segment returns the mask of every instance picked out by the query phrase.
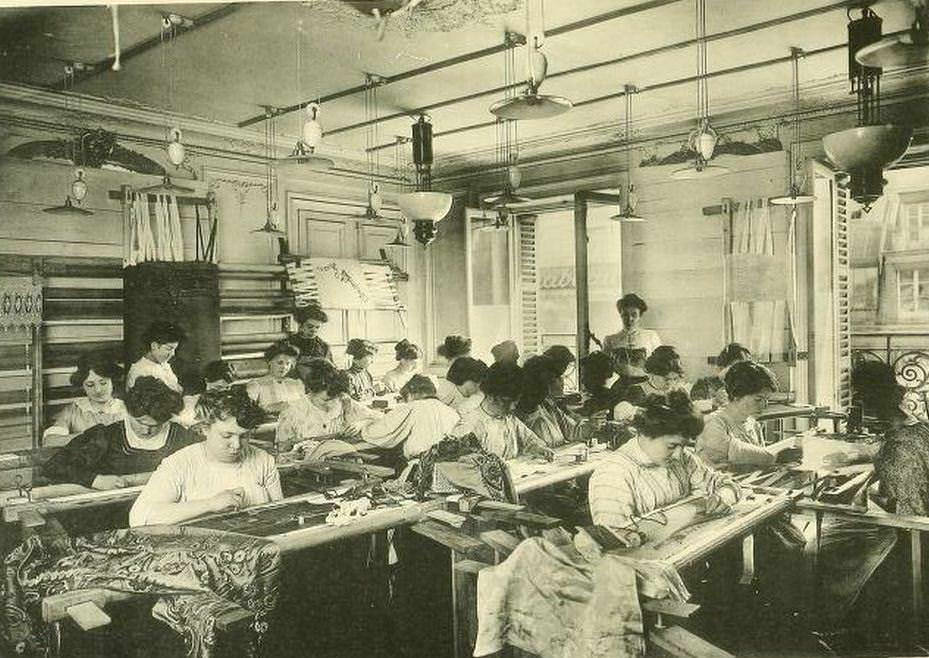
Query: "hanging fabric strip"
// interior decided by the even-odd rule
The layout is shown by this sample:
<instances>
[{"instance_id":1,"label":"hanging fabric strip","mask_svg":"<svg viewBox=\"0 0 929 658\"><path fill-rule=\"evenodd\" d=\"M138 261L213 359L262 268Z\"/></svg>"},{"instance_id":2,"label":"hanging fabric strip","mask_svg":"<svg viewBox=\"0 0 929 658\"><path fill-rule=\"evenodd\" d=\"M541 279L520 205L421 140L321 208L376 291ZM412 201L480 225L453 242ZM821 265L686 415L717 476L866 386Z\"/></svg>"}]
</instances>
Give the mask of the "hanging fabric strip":
<instances>
[{"instance_id":1,"label":"hanging fabric strip","mask_svg":"<svg viewBox=\"0 0 929 658\"><path fill-rule=\"evenodd\" d=\"M184 248L181 222L179 209L176 196L169 196L169 215L171 224L172 240L172 260L177 261L184 261Z\"/></svg>"}]
</instances>

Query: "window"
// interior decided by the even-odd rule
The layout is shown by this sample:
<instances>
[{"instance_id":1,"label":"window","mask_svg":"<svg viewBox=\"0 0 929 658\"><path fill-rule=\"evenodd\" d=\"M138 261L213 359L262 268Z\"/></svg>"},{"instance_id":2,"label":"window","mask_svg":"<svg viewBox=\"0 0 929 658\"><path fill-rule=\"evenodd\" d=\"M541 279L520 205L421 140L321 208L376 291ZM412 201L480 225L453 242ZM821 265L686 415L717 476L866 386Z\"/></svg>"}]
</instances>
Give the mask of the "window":
<instances>
[{"instance_id":1,"label":"window","mask_svg":"<svg viewBox=\"0 0 929 658\"><path fill-rule=\"evenodd\" d=\"M904 209L906 238L906 243L905 248L910 249L929 246L929 202L921 202L919 203L906 204Z\"/></svg>"},{"instance_id":2,"label":"window","mask_svg":"<svg viewBox=\"0 0 929 658\"><path fill-rule=\"evenodd\" d=\"M924 320L929 316L929 266L920 268L902 268L898 270L898 315L899 319Z\"/></svg>"}]
</instances>

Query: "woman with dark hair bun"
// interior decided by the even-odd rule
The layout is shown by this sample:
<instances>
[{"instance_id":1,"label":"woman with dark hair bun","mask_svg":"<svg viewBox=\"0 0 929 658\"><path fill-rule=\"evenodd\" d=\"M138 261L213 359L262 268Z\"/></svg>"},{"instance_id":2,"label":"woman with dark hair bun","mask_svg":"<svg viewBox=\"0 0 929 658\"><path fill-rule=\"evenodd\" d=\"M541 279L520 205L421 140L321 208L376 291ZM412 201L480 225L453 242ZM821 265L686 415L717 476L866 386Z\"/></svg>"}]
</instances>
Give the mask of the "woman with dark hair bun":
<instances>
[{"instance_id":1,"label":"woman with dark hair bun","mask_svg":"<svg viewBox=\"0 0 929 658\"><path fill-rule=\"evenodd\" d=\"M125 401L127 416L123 421L107 425L97 425L84 432L58 451L43 467L43 474L54 482L70 482L97 489L113 489L143 483L163 458L198 440L196 436L170 420L182 410L182 396L157 378L144 376L136 380L135 385L126 392Z\"/></svg>"},{"instance_id":2,"label":"woman with dark hair bun","mask_svg":"<svg viewBox=\"0 0 929 658\"><path fill-rule=\"evenodd\" d=\"M634 293L629 293L617 300L616 305L622 321L623 329L617 333L606 336L603 343L603 351L610 354L616 349L623 348L635 349L644 348L647 354L651 354L662 342L656 331L640 328L641 316L648 310L648 306L643 299Z\"/></svg>"},{"instance_id":3,"label":"woman with dark hair bun","mask_svg":"<svg viewBox=\"0 0 929 658\"><path fill-rule=\"evenodd\" d=\"M198 399L196 431L203 437L203 441L180 450L163 460L144 488L130 511L129 520L131 526L178 523L207 514L239 509L278 500L283 497L278 472L273 456L248 444L248 433L264 421L266 413L240 388L207 391Z\"/></svg>"},{"instance_id":4,"label":"woman with dark hair bun","mask_svg":"<svg viewBox=\"0 0 929 658\"><path fill-rule=\"evenodd\" d=\"M766 408L770 397L777 389L777 382L773 373L762 365L747 360L732 365L724 379L729 400L727 405L707 417L704 430L697 441L697 454L716 467L728 466L733 468L771 465L779 460L791 459L797 455L793 447L785 444L776 452L764 446L761 427L755 417Z\"/></svg>"},{"instance_id":5,"label":"woman with dark hair bun","mask_svg":"<svg viewBox=\"0 0 929 658\"><path fill-rule=\"evenodd\" d=\"M151 376L159 379L172 389L182 393L182 387L170 363L180 343L186 339L186 333L179 325L166 321L155 321L148 327L143 335L143 339L146 351L129 369L126 383L127 387L133 387L136 379L143 376Z\"/></svg>"},{"instance_id":6,"label":"woman with dark hair bun","mask_svg":"<svg viewBox=\"0 0 929 658\"><path fill-rule=\"evenodd\" d=\"M496 363L489 367L480 385L484 398L478 406L462 414L461 422L452 431L452 436L461 437L472 434L481 442L485 450L505 459L512 459L523 453L549 456L553 453L536 434L514 415L514 408L522 390L524 381L524 371L517 365L509 363Z\"/></svg>"},{"instance_id":7,"label":"woman with dark hair bun","mask_svg":"<svg viewBox=\"0 0 929 658\"><path fill-rule=\"evenodd\" d=\"M351 338L346 348L346 353L353 358L350 367L345 371L348 376L350 384L349 389L349 395L356 400L369 400L378 394L380 386L375 384L373 377L368 369L374 362L378 349L375 343L367 339Z\"/></svg>"},{"instance_id":8,"label":"woman with dark hair bun","mask_svg":"<svg viewBox=\"0 0 929 658\"><path fill-rule=\"evenodd\" d=\"M249 397L260 405L267 413L278 413L292 400L299 399L305 392L302 382L289 376L296 364L300 355L299 349L286 340L281 340L269 346L263 354L268 367L268 374L249 382L246 387Z\"/></svg>"},{"instance_id":9,"label":"woman with dark hair bun","mask_svg":"<svg viewBox=\"0 0 929 658\"><path fill-rule=\"evenodd\" d=\"M546 356L531 356L523 365L524 381L516 409L516 414L547 446L554 448L568 443L586 439L593 427L570 416L557 405L551 395L552 386L558 378L559 366Z\"/></svg>"},{"instance_id":10,"label":"woman with dark hair bun","mask_svg":"<svg viewBox=\"0 0 929 658\"><path fill-rule=\"evenodd\" d=\"M329 344L318 335L322 326L328 323L328 316L318 304L311 304L306 306L298 307L294 312L294 317L299 327L297 332L289 335L287 340L299 349L300 354L297 366L297 370L301 378L305 376L306 370L312 361L316 359L324 359L334 364L333 354Z\"/></svg>"},{"instance_id":11,"label":"woman with dark hair bun","mask_svg":"<svg viewBox=\"0 0 929 658\"><path fill-rule=\"evenodd\" d=\"M925 516L929 515L929 424L914 417L903 406L905 390L899 383L893 367L881 362L865 361L856 365L852 373L852 384L855 400L860 404L865 415L874 417L887 427L874 460L876 473L879 477L879 492L888 510L898 514Z\"/></svg>"},{"instance_id":12,"label":"woman with dark hair bun","mask_svg":"<svg viewBox=\"0 0 929 658\"><path fill-rule=\"evenodd\" d=\"M289 402L281 413L275 439L282 451L290 450L296 443L336 434L358 436L365 425L383 415L349 398L350 383L348 375L324 359L318 359L309 364L308 375L305 381L306 394Z\"/></svg>"},{"instance_id":13,"label":"woman with dark hair bun","mask_svg":"<svg viewBox=\"0 0 929 658\"><path fill-rule=\"evenodd\" d=\"M393 393L399 392L406 383L417 373L421 351L418 346L404 338L395 345L395 358L398 363L396 367L388 372L381 378L381 382L386 391Z\"/></svg>"},{"instance_id":14,"label":"woman with dark hair bun","mask_svg":"<svg viewBox=\"0 0 929 658\"><path fill-rule=\"evenodd\" d=\"M723 379L728 370L733 364L744 361L751 361L753 358L750 350L739 343L730 343L724 347L716 358L717 375L705 377L695 381L690 393L692 401L707 401L705 410L708 411L712 408L720 408L725 406L729 400Z\"/></svg>"},{"instance_id":15,"label":"woman with dark hair bun","mask_svg":"<svg viewBox=\"0 0 929 658\"><path fill-rule=\"evenodd\" d=\"M471 351L472 343L471 339L458 335L448 335L444 340L442 344L437 347L437 351L438 355L443 357L451 366L458 358L471 356Z\"/></svg>"},{"instance_id":16,"label":"woman with dark hair bun","mask_svg":"<svg viewBox=\"0 0 929 658\"><path fill-rule=\"evenodd\" d=\"M687 388L684 381L684 372L680 357L675 347L668 345L660 345L645 360L644 368L648 379L630 387L626 396L629 402L637 406L641 405L648 396L658 394L668 394L671 390Z\"/></svg>"},{"instance_id":17,"label":"woman with dark hair bun","mask_svg":"<svg viewBox=\"0 0 929 658\"><path fill-rule=\"evenodd\" d=\"M729 477L709 467L687 447L702 430L704 423L684 391L673 391L665 395L652 395L645 400L633 423L639 434L616 450L597 467L589 481L589 504L594 523L620 532L632 529L635 519L690 495L696 488L706 491L706 514L725 513L741 497L741 489ZM622 538L629 540L633 533L624 533Z\"/></svg>"},{"instance_id":18,"label":"woman with dark hair bun","mask_svg":"<svg viewBox=\"0 0 929 658\"><path fill-rule=\"evenodd\" d=\"M569 370L573 372L578 359L566 346L560 345L553 345L546 349L542 355L548 358L555 368L557 375L551 392L553 396L558 397L564 395L565 389L565 381L569 374Z\"/></svg>"},{"instance_id":19,"label":"woman with dark hair bun","mask_svg":"<svg viewBox=\"0 0 929 658\"><path fill-rule=\"evenodd\" d=\"M477 407L483 399L484 395L481 391L480 385L488 369L487 365L481 360L466 356L456 359L449 368L444 378L436 377L432 378L436 391L437 399L461 414L465 413Z\"/></svg>"},{"instance_id":20,"label":"woman with dark hair bun","mask_svg":"<svg viewBox=\"0 0 929 658\"><path fill-rule=\"evenodd\" d=\"M83 355L78 361L77 370L70 378L72 386L83 389L85 396L73 401L59 412L52 423L45 431L44 436L78 434L83 432L98 424L107 425L123 419L127 413L123 401L113 396L114 389L120 382L123 372L112 358L105 354L95 353Z\"/></svg>"}]
</instances>

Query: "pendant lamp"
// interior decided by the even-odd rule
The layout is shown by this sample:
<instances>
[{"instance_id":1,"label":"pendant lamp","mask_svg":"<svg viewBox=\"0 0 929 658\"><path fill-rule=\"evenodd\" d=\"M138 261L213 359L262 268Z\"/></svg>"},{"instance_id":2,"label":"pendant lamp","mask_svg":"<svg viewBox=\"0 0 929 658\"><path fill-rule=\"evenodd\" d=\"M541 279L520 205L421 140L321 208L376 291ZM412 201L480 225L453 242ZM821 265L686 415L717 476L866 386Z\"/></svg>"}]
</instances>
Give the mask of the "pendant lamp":
<instances>
[{"instance_id":1,"label":"pendant lamp","mask_svg":"<svg viewBox=\"0 0 929 658\"><path fill-rule=\"evenodd\" d=\"M625 127L624 138L626 149L626 169L625 202L620 201L620 212L610 218L610 220L631 223L637 223L646 221L636 211L638 200L632 180L631 135L631 123L633 95L637 92L637 88L633 85L626 84L624 88L625 110Z\"/></svg>"},{"instance_id":2,"label":"pendant lamp","mask_svg":"<svg viewBox=\"0 0 929 658\"><path fill-rule=\"evenodd\" d=\"M165 80L166 96L171 113L175 112L176 86L176 62L175 43L179 28L192 26L192 21L174 13L163 15L161 21L162 58L161 65ZM169 162L178 168L184 163L186 156L186 150L182 140L182 132L177 125L166 128L165 149Z\"/></svg>"},{"instance_id":3,"label":"pendant lamp","mask_svg":"<svg viewBox=\"0 0 929 658\"><path fill-rule=\"evenodd\" d=\"M929 60L929 3L924 2L918 3L914 1L914 20L908 33L884 39L858 49L854 56L856 60L861 66L875 68L912 67L926 64Z\"/></svg>"},{"instance_id":4,"label":"pendant lamp","mask_svg":"<svg viewBox=\"0 0 929 658\"><path fill-rule=\"evenodd\" d=\"M822 139L826 154L839 170L849 174L849 185L851 197L863 206L865 213L869 211L874 201L883 195L883 169L902 157L909 146L912 136L912 127L883 123L880 111L880 86L881 68L865 66L857 62L856 55L860 50L881 40L882 19L867 7L861 10L861 17L848 22L848 48L849 76L852 91L857 97L857 127L829 134Z\"/></svg>"},{"instance_id":5,"label":"pendant lamp","mask_svg":"<svg viewBox=\"0 0 929 658\"><path fill-rule=\"evenodd\" d=\"M266 214L264 224L260 227L251 231L253 233L263 233L273 237L285 237L286 233L281 227L281 220L277 209L276 198L276 178L273 166L276 151L275 126L274 118L277 113L277 109L271 106L265 106L265 132L264 137L266 170L265 174Z\"/></svg>"},{"instance_id":6,"label":"pendant lamp","mask_svg":"<svg viewBox=\"0 0 929 658\"><path fill-rule=\"evenodd\" d=\"M673 171L670 176L675 179L693 179L710 177L729 173L729 168L711 163L719 137L716 131L711 124L709 116L706 25L706 15L705 0L697 0L696 5L697 78L697 127L688 136L686 147L696 155L692 166Z\"/></svg>"},{"instance_id":7,"label":"pendant lamp","mask_svg":"<svg viewBox=\"0 0 929 658\"><path fill-rule=\"evenodd\" d=\"M69 187L69 192L63 204L59 206L44 208L43 212L50 214L83 216L94 215L92 211L79 207L86 196L88 187L84 177L86 172L81 167L74 170L74 178ZM75 65L64 66L66 91L73 91L73 85L75 70ZM71 161L76 163L76 139L70 139ZM65 96L65 107L69 110L69 96ZM83 162L83 151L80 160ZM83 150L83 143L81 139L81 146Z\"/></svg>"},{"instance_id":8,"label":"pendant lamp","mask_svg":"<svg viewBox=\"0 0 929 658\"><path fill-rule=\"evenodd\" d=\"M540 94L539 89L547 74L548 62L546 56L540 51L544 44L544 0L526 0L526 33L527 73L526 88L521 94L506 98L493 104L489 111L500 119L519 120L529 120L555 117L569 111L573 106L570 100L559 96ZM537 11L535 16L531 7L537 3ZM538 18L539 26L534 25L534 18Z\"/></svg>"},{"instance_id":9,"label":"pendant lamp","mask_svg":"<svg viewBox=\"0 0 929 658\"><path fill-rule=\"evenodd\" d=\"M789 187L787 195L770 198L769 203L776 205L782 205L793 206L811 203L815 200L814 196L800 194L802 182L797 180L797 173L803 165L801 154L802 143L801 138L800 110L799 75L799 59L805 55L801 48L792 47L790 51L792 68L792 90L794 105L793 130L792 141L788 151L788 170Z\"/></svg>"},{"instance_id":10,"label":"pendant lamp","mask_svg":"<svg viewBox=\"0 0 929 658\"><path fill-rule=\"evenodd\" d=\"M522 182L522 173L518 164L518 120L498 117L496 121L495 159L497 168L501 175L501 191L483 200L496 210L509 208L512 204L528 202L529 198L518 195L516 191ZM519 36L508 32L505 39L504 62L504 86L508 99L515 98L515 47L519 41Z\"/></svg>"},{"instance_id":11,"label":"pendant lamp","mask_svg":"<svg viewBox=\"0 0 929 658\"><path fill-rule=\"evenodd\" d=\"M426 115L421 115L412 127L413 158L416 172L416 191L398 195L397 201L403 216L413 222L414 237L425 247L434 240L436 233L436 224L448 214L452 203L452 196L446 193L431 191L431 167L433 163L432 132L432 125Z\"/></svg>"}]
</instances>

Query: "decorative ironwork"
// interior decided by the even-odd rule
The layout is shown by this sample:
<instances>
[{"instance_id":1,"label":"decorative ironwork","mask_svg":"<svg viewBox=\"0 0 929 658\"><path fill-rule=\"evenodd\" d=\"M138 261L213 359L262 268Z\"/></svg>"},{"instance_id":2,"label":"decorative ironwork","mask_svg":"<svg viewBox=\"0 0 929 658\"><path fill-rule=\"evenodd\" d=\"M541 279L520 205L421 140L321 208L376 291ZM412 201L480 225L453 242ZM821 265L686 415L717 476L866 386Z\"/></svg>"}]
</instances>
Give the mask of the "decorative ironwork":
<instances>
[{"instance_id":1,"label":"decorative ironwork","mask_svg":"<svg viewBox=\"0 0 929 658\"><path fill-rule=\"evenodd\" d=\"M99 128L83 130L72 139L39 140L23 143L9 150L8 155L25 159L48 159L69 161L78 166L100 168L104 165L116 166L133 172L163 176L166 172L161 165L141 154L119 145L115 134Z\"/></svg>"},{"instance_id":2,"label":"decorative ironwork","mask_svg":"<svg viewBox=\"0 0 929 658\"><path fill-rule=\"evenodd\" d=\"M853 354L853 362L868 361L878 361L892 364L898 383L906 389L903 404L906 410L911 414L924 420L929 420L929 352L920 349L900 348L890 348L883 351L879 351L872 349L854 349Z\"/></svg>"}]
</instances>

